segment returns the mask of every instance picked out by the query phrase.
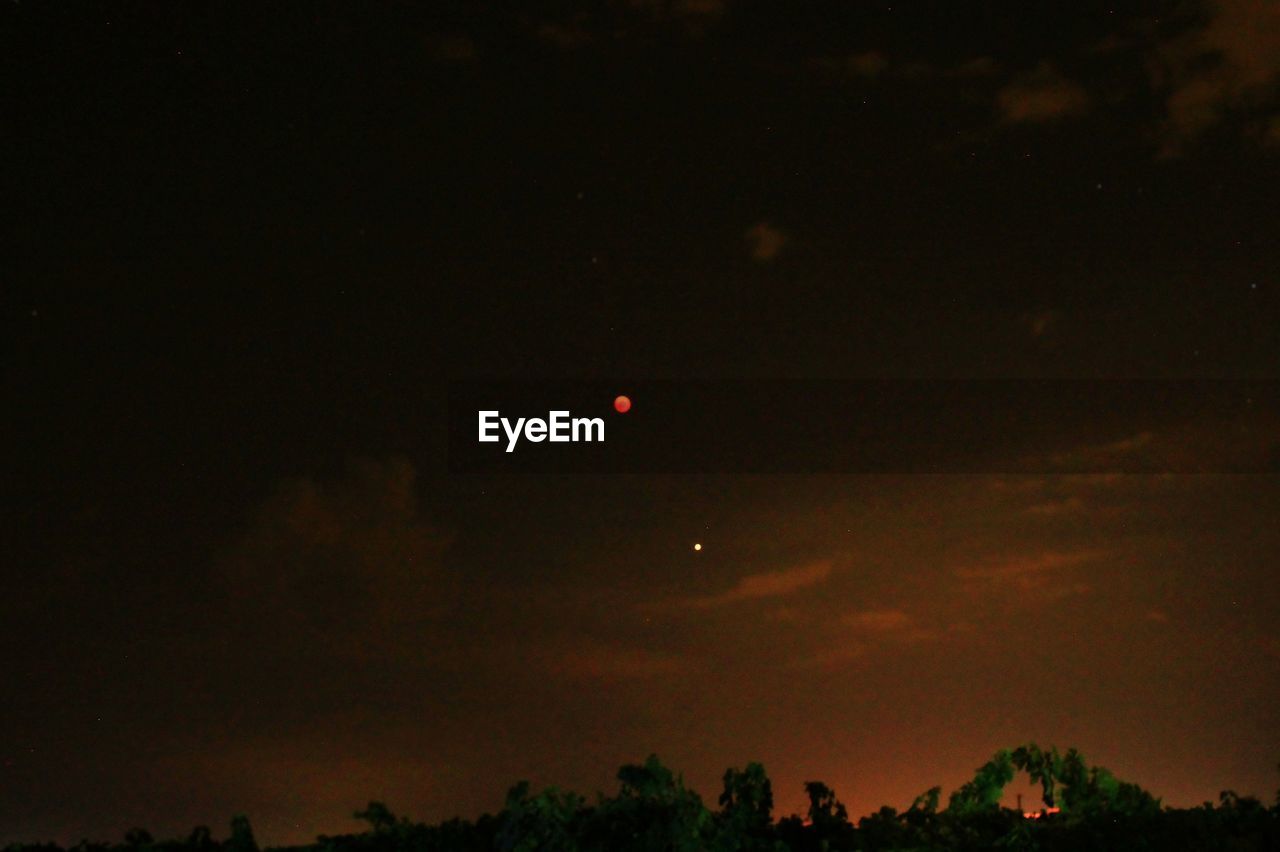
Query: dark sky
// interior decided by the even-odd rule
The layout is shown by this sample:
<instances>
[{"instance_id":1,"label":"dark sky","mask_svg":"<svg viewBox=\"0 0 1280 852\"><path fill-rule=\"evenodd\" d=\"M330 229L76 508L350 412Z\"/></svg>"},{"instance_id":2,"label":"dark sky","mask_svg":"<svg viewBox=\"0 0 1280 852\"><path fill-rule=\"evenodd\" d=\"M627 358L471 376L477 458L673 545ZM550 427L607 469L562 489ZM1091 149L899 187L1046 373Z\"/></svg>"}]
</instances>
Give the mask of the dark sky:
<instances>
[{"instance_id":1,"label":"dark sky","mask_svg":"<svg viewBox=\"0 0 1280 852\"><path fill-rule=\"evenodd\" d=\"M1157 416L1135 402L1064 411L1056 443L1013 466L959 433L939 443L968 473L688 470L598 475L450 472L446 437L448 388L473 379L589 380L625 392L650 380L823 381L936 379L1133 380L1272 382L1280 379L1280 4L1268 0L1102 3L769 3L744 0L619 0L591 3L20 3L0 9L3 63L3 494L0 567L0 841L116 837L137 824L164 836L247 812L266 843L298 842L355 827L348 815L373 797L427 820L494 810L518 778L590 792L610 788L617 766L657 751L713 803L725 767L763 760L784 814L801 808L801 781L826 780L857 815L962 781L997 748L1030 739L1072 747L1175 804L1196 804L1227 788L1272 796L1280 752L1280 534L1275 432ZM741 448L760 436L727 418L725 440ZM1154 471L1132 475L1128 460L1155 455Z\"/></svg>"}]
</instances>

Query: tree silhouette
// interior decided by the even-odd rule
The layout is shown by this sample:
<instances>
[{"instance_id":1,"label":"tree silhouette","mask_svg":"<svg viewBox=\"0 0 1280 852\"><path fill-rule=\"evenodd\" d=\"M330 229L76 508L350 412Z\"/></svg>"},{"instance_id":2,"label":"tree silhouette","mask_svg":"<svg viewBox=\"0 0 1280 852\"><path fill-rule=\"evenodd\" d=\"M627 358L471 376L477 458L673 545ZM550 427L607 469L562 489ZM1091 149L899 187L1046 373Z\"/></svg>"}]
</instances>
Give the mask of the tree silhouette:
<instances>
[{"instance_id":1,"label":"tree silhouette","mask_svg":"<svg viewBox=\"0 0 1280 852\"><path fill-rule=\"evenodd\" d=\"M386 805L380 802L370 801L365 810L355 812L353 816L357 819L368 822L375 833L386 833L391 831L396 827L397 821L395 816Z\"/></svg>"},{"instance_id":2,"label":"tree silhouette","mask_svg":"<svg viewBox=\"0 0 1280 852\"><path fill-rule=\"evenodd\" d=\"M508 792L504 820L496 841L497 848L503 852L576 852L579 848L576 827L584 801L577 795L549 788L536 796L529 796L529 783L521 781Z\"/></svg>"},{"instance_id":3,"label":"tree silhouette","mask_svg":"<svg viewBox=\"0 0 1280 852\"><path fill-rule=\"evenodd\" d=\"M125 842L128 846L136 848L140 847L149 846L154 843L154 839L150 833L144 829L135 827L127 831L125 835Z\"/></svg>"},{"instance_id":4,"label":"tree silhouette","mask_svg":"<svg viewBox=\"0 0 1280 852\"><path fill-rule=\"evenodd\" d=\"M1120 781L1109 771L1101 767L1089 767L1077 750L1071 749L1060 755L1055 747L1045 752L1032 742L1012 750L1003 749L976 771L975 778L952 793L948 810L958 815L997 812L1004 789L1013 778L1016 770L1026 771L1033 782L1041 783L1046 807L1060 809L1065 818L1090 816L1105 813L1141 814L1159 810L1159 801L1137 785Z\"/></svg>"},{"instance_id":5,"label":"tree silhouette","mask_svg":"<svg viewBox=\"0 0 1280 852\"><path fill-rule=\"evenodd\" d=\"M939 786L935 786L915 798L909 810L910 813L932 814L936 813L940 798L942 788Z\"/></svg>"},{"instance_id":6,"label":"tree silhouette","mask_svg":"<svg viewBox=\"0 0 1280 852\"><path fill-rule=\"evenodd\" d=\"M213 849L215 845L209 827L202 825L197 825L191 832L187 840L187 846L199 852L206 852Z\"/></svg>"},{"instance_id":7,"label":"tree silhouette","mask_svg":"<svg viewBox=\"0 0 1280 852\"><path fill-rule=\"evenodd\" d=\"M719 799L722 816L729 821L748 830L756 830L770 825L772 820L773 796L771 783L761 763L748 763L745 770L727 769L723 778L724 789Z\"/></svg>"},{"instance_id":8,"label":"tree silhouette","mask_svg":"<svg viewBox=\"0 0 1280 852\"><path fill-rule=\"evenodd\" d=\"M821 782L812 781L805 783L804 787L810 803L808 813L809 822L815 826L832 826L848 822L847 811L844 805L838 801L834 791Z\"/></svg>"},{"instance_id":9,"label":"tree silhouette","mask_svg":"<svg viewBox=\"0 0 1280 852\"><path fill-rule=\"evenodd\" d=\"M809 800L807 833L817 844L817 849L826 849L840 846L848 841L852 827L848 820L846 807L838 800L834 791L821 782L811 781L805 783L804 787Z\"/></svg>"},{"instance_id":10,"label":"tree silhouette","mask_svg":"<svg viewBox=\"0 0 1280 852\"><path fill-rule=\"evenodd\" d=\"M248 818L243 815L235 815L230 822L231 836L224 845L225 852L258 852L258 847Z\"/></svg>"},{"instance_id":11,"label":"tree silhouette","mask_svg":"<svg viewBox=\"0 0 1280 852\"><path fill-rule=\"evenodd\" d=\"M752 762L743 770L727 769L723 777L723 791L719 799L721 810L714 848L719 852L746 852L750 850L766 850L774 847L772 818L773 800L772 787L762 764Z\"/></svg>"},{"instance_id":12,"label":"tree silhouette","mask_svg":"<svg viewBox=\"0 0 1280 852\"><path fill-rule=\"evenodd\" d=\"M1014 778L1012 754L1009 749L1002 749L989 761L978 769L973 779L960 787L950 797L948 810L961 815L997 810L1005 786Z\"/></svg>"},{"instance_id":13,"label":"tree silhouette","mask_svg":"<svg viewBox=\"0 0 1280 852\"><path fill-rule=\"evenodd\" d=\"M794 815L773 823L773 786L759 763L726 770L715 814L656 757L620 768L616 795L599 797L593 806L577 794L550 787L535 795L525 781L512 788L499 815L427 825L396 816L384 803L374 801L353 814L367 825L363 833L320 838L316 843L272 852L711 852L973 852L996 849L1037 850L1041 852L1148 849L1164 852L1274 852L1280 848L1280 802L1270 808L1257 798L1224 789L1216 803L1189 809L1161 808L1159 801L1137 785L1119 780L1105 768L1089 765L1075 748L1062 753L1028 743L1011 750L1000 750L951 796L948 809L939 811L942 788L931 787L902 812L885 805L851 826L846 808L825 783L806 782L807 820ZM232 820L230 838L219 844L206 827L198 826L184 839L158 841L142 829L130 829L121 845L78 843L69 852L258 852L249 819L239 815ZM1044 790L1045 802L1061 810L1032 819L999 804L1003 788L1021 770ZM3 852L65 852L54 844L13 844Z\"/></svg>"},{"instance_id":14,"label":"tree silhouette","mask_svg":"<svg viewBox=\"0 0 1280 852\"><path fill-rule=\"evenodd\" d=\"M1042 784L1043 801L1047 808L1055 807L1055 790L1056 778L1062 771L1062 759L1054 747L1048 752L1042 751L1036 744L1032 743L1014 749L1011 756L1013 764L1016 768L1027 772L1032 783Z\"/></svg>"},{"instance_id":15,"label":"tree silhouette","mask_svg":"<svg viewBox=\"0 0 1280 852\"><path fill-rule=\"evenodd\" d=\"M696 793L686 788L681 777L675 775L659 761L655 755L650 755L644 765L625 765L618 773L621 788L617 797L610 801L602 802L598 810L601 817L612 829L615 837L625 838L617 848L658 852L701 852L713 830L711 816Z\"/></svg>"}]
</instances>

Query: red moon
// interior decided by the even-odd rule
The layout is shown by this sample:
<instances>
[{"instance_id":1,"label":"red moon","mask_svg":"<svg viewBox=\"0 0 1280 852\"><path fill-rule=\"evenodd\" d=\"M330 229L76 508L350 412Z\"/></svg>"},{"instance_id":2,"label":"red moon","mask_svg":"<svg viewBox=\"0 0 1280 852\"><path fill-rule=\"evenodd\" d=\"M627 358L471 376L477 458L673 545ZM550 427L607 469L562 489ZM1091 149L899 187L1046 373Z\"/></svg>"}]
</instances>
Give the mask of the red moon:
<instances>
[{"instance_id":1,"label":"red moon","mask_svg":"<svg viewBox=\"0 0 1280 852\"><path fill-rule=\"evenodd\" d=\"M615 398L613 405L615 409L618 413L625 413L629 411L631 407L631 400L626 395L620 395Z\"/></svg>"}]
</instances>

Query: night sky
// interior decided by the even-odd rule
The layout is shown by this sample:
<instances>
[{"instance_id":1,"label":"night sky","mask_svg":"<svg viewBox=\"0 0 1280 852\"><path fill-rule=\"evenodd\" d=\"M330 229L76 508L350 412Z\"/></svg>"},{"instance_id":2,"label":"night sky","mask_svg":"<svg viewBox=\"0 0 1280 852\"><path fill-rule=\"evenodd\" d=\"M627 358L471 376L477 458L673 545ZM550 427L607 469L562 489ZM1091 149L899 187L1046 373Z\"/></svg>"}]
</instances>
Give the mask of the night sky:
<instances>
[{"instance_id":1,"label":"night sky","mask_svg":"<svg viewBox=\"0 0 1280 852\"><path fill-rule=\"evenodd\" d=\"M825 780L857 816L962 782L998 748L1031 740L1071 747L1176 805L1197 804L1228 788L1272 798L1280 759L1280 420L1238 419L1280 381L1280 10L1275 0L1102 3L645 1L566 3L12 3L0 10L2 145L0 551L0 841L115 839L136 824L164 837L247 812L261 842L290 843L356 828L350 814L373 798L423 820L495 811L513 782L612 791L617 767L656 752L712 803L725 767L764 762L782 814L802 810L802 781ZM472 381L582 381L610 390L589 413L679 433L711 422L733 448L764 440L755 421L660 409L644 383L802 381L837 398L854 382L923 380L1056 382L1162 380L1190 399L1213 382L1248 389L1188 421L1114 398L1083 411L1064 400L1052 442L1017 450L946 431L930 440L963 474L912 468L913 446L888 441L885 466L755 470L647 459L624 473L450 469L450 389ZM845 422L835 416L815 427L837 449ZM613 392L632 394L633 412L609 414Z\"/></svg>"}]
</instances>

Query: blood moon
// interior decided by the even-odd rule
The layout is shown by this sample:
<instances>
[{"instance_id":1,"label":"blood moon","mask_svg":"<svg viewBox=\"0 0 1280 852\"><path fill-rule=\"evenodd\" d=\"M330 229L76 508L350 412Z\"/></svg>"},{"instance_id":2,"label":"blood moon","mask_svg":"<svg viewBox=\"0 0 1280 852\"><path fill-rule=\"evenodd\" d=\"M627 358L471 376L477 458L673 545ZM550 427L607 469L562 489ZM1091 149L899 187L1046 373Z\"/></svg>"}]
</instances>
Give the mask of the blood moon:
<instances>
[{"instance_id":1,"label":"blood moon","mask_svg":"<svg viewBox=\"0 0 1280 852\"><path fill-rule=\"evenodd\" d=\"M632 404L628 396L624 395L618 395L613 402L613 406L616 412L623 414L627 413L630 409Z\"/></svg>"}]
</instances>

